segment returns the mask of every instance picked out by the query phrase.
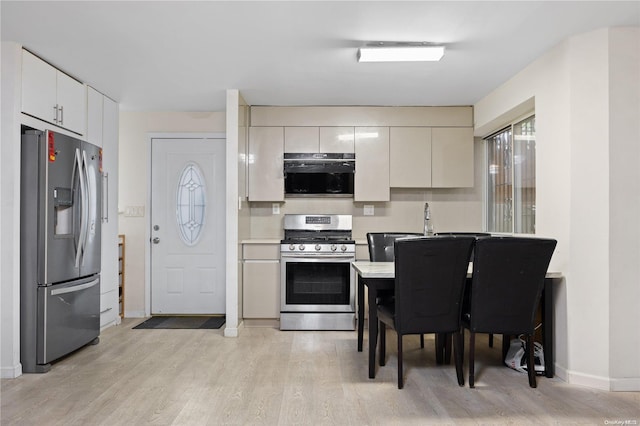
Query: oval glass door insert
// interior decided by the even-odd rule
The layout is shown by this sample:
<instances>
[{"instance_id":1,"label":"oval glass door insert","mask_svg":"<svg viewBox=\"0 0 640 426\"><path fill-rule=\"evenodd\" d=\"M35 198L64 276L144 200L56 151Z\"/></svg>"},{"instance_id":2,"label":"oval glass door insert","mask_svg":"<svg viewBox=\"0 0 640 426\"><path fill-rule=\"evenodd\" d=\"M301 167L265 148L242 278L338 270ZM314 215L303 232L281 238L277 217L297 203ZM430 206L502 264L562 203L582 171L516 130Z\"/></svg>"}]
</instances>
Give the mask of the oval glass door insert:
<instances>
[{"instance_id":1,"label":"oval glass door insert","mask_svg":"<svg viewBox=\"0 0 640 426\"><path fill-rule=\"evenodd\" d=\"M176 218L180 236L184 243L189 246L195 245L202 234L205 220L206 198L205 184L202 172L196 163L188 163L184 168L180 176L177 191L177 197Z\"/></svg>"}]
</instances>

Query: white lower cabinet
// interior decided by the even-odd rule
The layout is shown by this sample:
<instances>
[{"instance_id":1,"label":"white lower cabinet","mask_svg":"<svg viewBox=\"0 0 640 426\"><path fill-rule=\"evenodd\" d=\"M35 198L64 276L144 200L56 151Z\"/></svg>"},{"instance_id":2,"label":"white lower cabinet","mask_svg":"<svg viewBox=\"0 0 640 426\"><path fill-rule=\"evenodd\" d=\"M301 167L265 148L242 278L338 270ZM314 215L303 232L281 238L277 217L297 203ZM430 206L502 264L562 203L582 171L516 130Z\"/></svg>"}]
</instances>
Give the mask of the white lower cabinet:
<instances>
[{"instance_id":1,"label":"white lower cabinet","mask_svg":"<svg viewBox=\"0 0 640 426\"><path fill-rule=\"evenodd\" d=\"M118 294L117 290L111 290L103 293L101 288L100 303L100 328L102 329L114 324L118 317Z\"/></svg>"},{"instance_id":2,"label":"white lower cabinet","mask_svg":"<svg viewBox=\"0 0 640 426\"><path fill-rule=\"evenodd\" d=\"M243 249L243 315L245 319L278 319L280 315L280 265L279 244L244 244Z\"/></svg>"}]
</instances>

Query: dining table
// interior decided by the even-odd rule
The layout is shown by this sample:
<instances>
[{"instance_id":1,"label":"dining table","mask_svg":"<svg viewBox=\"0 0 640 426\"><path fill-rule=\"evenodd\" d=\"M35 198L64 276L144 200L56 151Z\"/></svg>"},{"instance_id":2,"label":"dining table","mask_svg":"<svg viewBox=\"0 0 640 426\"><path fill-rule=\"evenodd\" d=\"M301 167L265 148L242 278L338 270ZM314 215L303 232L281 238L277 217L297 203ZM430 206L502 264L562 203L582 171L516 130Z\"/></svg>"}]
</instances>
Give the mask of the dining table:
<instances>
[{"instance_id":1,"label":"dining table","mask_svg":"<svg viewBox=\"0 0 640 426\"><path fill-rule=\"evenodd\" d=\"M351 264L357 275L357 349L360 353L363 349L365 308L365 286L368 290L368 314L369 378L375 378L375 355L378 331L377 306L376 301L380 291L393 291L395 286L395 266L394 262L353 261ZM561 273L548 271L545 276L544 285L540 304L541 308L541 327L543 343L543 349L546 377L552 378L555 374L553 344L553 282L563 277ZM473 266L470 262L467 274L468 282L472 276Z\"/></svg>"}]
</instances>

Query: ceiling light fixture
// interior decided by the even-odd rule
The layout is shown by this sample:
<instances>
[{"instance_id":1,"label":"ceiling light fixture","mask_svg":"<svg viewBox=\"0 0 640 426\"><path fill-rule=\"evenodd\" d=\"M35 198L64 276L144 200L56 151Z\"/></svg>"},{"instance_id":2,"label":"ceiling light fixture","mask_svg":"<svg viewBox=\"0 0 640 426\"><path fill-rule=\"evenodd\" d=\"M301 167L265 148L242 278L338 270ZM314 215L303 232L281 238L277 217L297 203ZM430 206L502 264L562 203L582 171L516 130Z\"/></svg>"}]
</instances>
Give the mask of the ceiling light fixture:
<instances>
[{"instance_id":1,"label":"ceiling light fixture","mask_svg":"<svg viewBox=\"0 0 640 426\"><path fill-rule=\"evenodd\" d=\"M359 62L405 62L428 61L438 61L444 56L444 46L421 43L387 43L381 42L374 45L369 45L358 49L357 58Z\"/></svg>"}]
</instances>

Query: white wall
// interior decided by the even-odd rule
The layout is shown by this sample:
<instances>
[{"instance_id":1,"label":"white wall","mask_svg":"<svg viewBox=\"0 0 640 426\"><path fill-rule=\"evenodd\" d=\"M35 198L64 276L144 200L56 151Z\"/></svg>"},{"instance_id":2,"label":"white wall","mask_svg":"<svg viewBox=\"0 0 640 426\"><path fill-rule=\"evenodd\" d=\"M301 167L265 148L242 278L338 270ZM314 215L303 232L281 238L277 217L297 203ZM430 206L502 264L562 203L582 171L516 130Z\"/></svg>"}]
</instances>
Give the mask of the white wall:
<instances>
[{"instance_id":1,"label":"white wall","mask_svg":"<svg viewBox=\"0 0 640 426\"><path fill-rule=\"evenodd\" d=\"M556 288L556 362L558 375L569 382L607 389L640 389L640 376L637 364L637 353L640 330L637 326L638 274L638 241L624 236L628 223L619 223L616 208L629 207L632 235L637 235L638 201L638 183L637 161L638 157L638 48L638 29L604 29L571 38L553 49L475 105L476 136L483 136L498 128L501 119L531 99L535 99L537 135L537 233L558 238L558 245L550 268L564 272L566 280ZM613 272L612 255L626 252L625 260L634 260L636 266ZM615 313L618 299L627 300L635 296L631 313ZM620 348L634 349L615 356L615 369L612 354ZM628 113L636 111L635 119L628 119ZM629 153L634 160L620 159ZM623 92L630 89L634 94L623 96ZM613 321L616 331L611 331Z\"/></svg>"},{"instance_id":2,"label":"white wall","mask_svg":"<svg viewBox=\"0 0 640 426\"><path fill-rule=\"evenodd\" d=\"M609 131L610 149L609 158L610 166L609 170L610 218L609 224L610 242L610 304L611 308L610 323L610 376L614 382L612 387L621 390L632 390L633 386L628 379L640 378L640 363L629 361L638 358L640 350L640 332L628 332L629 328L640 324L640 220L640 33L640 28L627 28L611 31L609 35L610 126Z\"/></svg>"},{"instance_id":3,"label":"white wall","mask_svg":"<svg viewBox=\"0 0 640 426\"><path fill-rule=\"evenodd\" d=\"M120 111L119 154L120 152L119 171L119 233L126 235L126 248L125 317L141 317L145 315L145 253L147 229L147 215L150 208L148 204L149 154L149 134L166 132L187 133L225 132L225 112L142 112ZM122 213L127 206L144 206L145 217L125 217Z\"/></svg>"},{"instance_id":4,"label":"white wall","mask_svg":"<svg viewBox=\"0 0 640 426\"><path fill-rule=\"evenodd\" d=\"M226 337L236 337L243 317L242 308L242 302L243 290L241 241L249 237L249 211L246 194L246 165L248 121L248 106L237 89L228 89L227 93L226 110L227 146L227 255L226 269L227 281L227 320L224 333Z\"/></svg>"},{"instance_id":5,"label":"white wall","mask_svg":"<svg viewBox=\"0 0 640 426\"><path fill-rule=\"evenodd\" d=\"M0 256L1 261L0 278L0 343L0 376L4 378L18 377L22 371L20 361L20 312L19 308L20 300L20 219L20 124L18 119L21 101L21 45L9 42L1 42L1 132L0 155L2 159L0 163L0 192L2 200L0 204L0 233L1 237Z\"/></svg>"},{"instance_id":6,"label":"white wall","mask_svg":"<svg viewBox=\"0 0 640 426\"><path fill-rule=\"evenodd\" d=\"M569 323L569 374L590 376L583 379L598 381L609 378L609 350L607 345L593 345L591 339L595 336L602 338L609 335L609 320L610 306L608 285L609 281L609 146L608 79L608 35L606 29L570 38L568 51L570 84L570 125L571 165L570 222L572 226L570 241L570 263L571 275L569 283L568 302L569 319L573 319L575 312L586 318ZM597 212L597 218L587 212Z\"/></svg>"}]
</instances>

